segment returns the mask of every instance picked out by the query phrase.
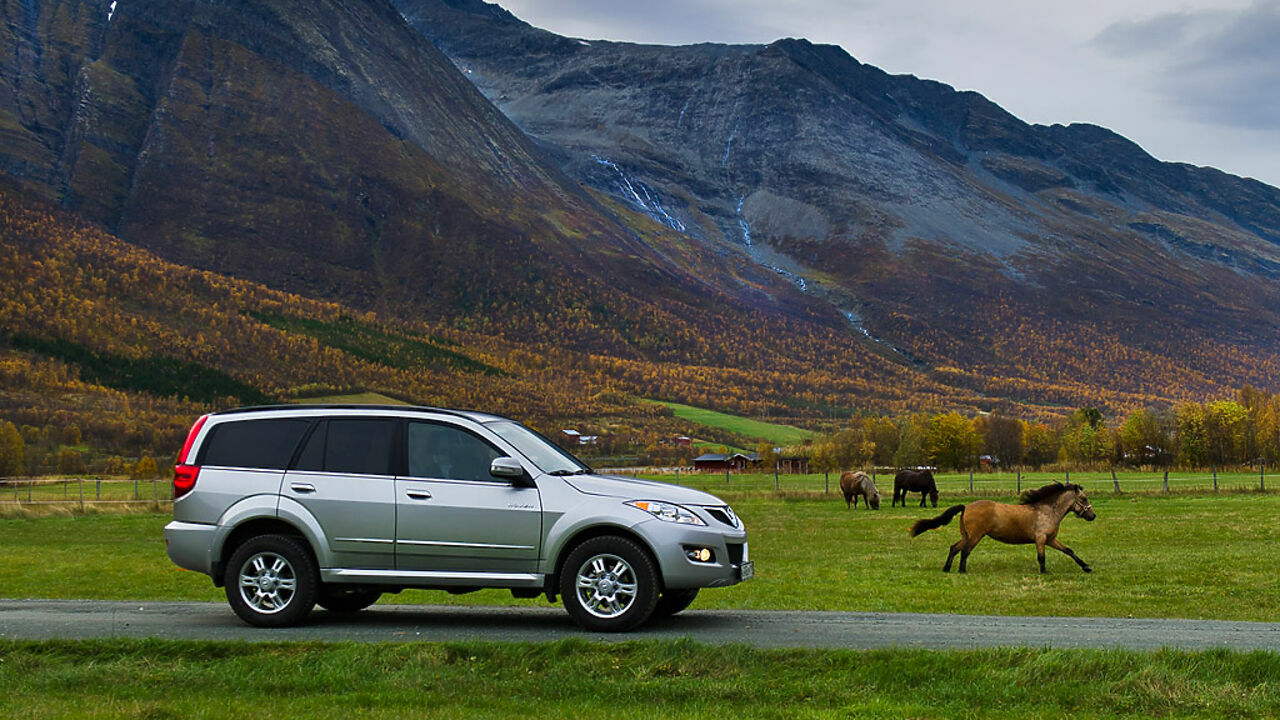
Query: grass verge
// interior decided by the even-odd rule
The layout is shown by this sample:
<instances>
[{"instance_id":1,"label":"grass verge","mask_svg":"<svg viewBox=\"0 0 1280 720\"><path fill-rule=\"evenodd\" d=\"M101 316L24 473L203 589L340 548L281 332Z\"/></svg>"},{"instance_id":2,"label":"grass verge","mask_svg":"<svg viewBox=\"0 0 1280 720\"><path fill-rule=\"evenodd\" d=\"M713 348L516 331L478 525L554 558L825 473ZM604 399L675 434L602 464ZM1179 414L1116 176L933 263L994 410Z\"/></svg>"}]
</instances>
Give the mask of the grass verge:
<instances>
[{"instance_id":1,"label":"grass verge","mask_svg":"<svg viewBox=\"0 0 1280 720\"><path fill-rule=\"evenodd\" d=\"M105 640L101 641L0 642L0 716L17 719L60 717L117 718L217 718L258 716L264 708L287 708L287 716L312 718L401 717L840 718L1274 717L1280 710L1280 656L1274 653L1029 650L918 651L757 650L741 647L710 647L686 641L607 644L575 640L546 644L241 644L205 642Z\"/></svg>"}]
</instances>

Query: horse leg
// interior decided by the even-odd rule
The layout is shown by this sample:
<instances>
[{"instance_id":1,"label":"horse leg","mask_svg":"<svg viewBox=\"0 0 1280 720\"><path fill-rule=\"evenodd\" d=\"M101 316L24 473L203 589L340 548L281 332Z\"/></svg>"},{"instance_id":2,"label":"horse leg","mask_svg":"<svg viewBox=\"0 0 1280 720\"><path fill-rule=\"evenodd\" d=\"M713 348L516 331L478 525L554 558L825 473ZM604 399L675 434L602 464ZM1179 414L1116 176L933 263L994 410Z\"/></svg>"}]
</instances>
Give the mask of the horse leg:
<instances>
[{"instance_id":1,"label":"horse leg","mask_svg":"<svg viewBox=\"0 0 1280 720\"><path fill-rule=\"evenodd\" d=\"M922 498L921 496L920 507L925 509L926 505L926 497L927 493L926 492L922 492ZM936 508L936 503L935 506Z\"/></svg>"},{"instance_id":2,"label":"horse leg","mask_svg":"<svg viewBox=\"0 0 1280 720\"><path fill-rule=\"evenodd\" d=\"M963 538L950 547L948 556L943 568L943 572L950 572L953 559L956 554L960 552L965 542Z\"/></svg>"},{"instance_id":3,"label":"horse leg","mask_svg":"<svg viewBox=\"0 0 1280 720\"><path fill-rule=\"evenodd\" d=\"M1084 561L1080 558L1068 547L1055 537L1046 544L1062 552L1075 561L1085 573L1091 572L1091 567Z\"/></svg>"},{"instance_id":4,"label":"horse leg","mask_svg":"<svg viewBox=\"0 0 1280 720\"><path fill-rule=\"evenodd\" d=\"M967 559L972 551L984 535L980 535L973 537L966 534L962 541L961 554L959 572L963 573L967 572Z\"/></svg>"},{"instance_id":5,"label":"horse leg","mask_svg":"<svg viewBox=\"0 0 1280 720\"><path fill-rule=\"evenodd\" d=\"M1041 575L1047 572L1045 564L1045 551L1046 539L1042 536L1038 536L1035 541L1037 553L1037 558Z\"/></svg>"}]
</instances>

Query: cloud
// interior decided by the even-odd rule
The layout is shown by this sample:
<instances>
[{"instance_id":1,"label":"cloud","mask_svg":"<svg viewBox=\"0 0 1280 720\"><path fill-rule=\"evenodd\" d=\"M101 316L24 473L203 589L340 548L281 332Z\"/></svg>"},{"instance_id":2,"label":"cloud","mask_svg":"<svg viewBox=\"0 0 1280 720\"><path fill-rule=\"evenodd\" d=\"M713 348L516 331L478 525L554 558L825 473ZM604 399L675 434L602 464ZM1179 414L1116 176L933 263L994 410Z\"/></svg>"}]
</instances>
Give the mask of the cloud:
<instances>
[{"instance_id":1,"label":"cloud","mask_svg":"<svg viewBox=\"0 0 1280 720\"><path fill-rule=\"evenodd\" d=\"M1210 10L1169 13L1142 20L1118 22L1107 27L1093 39L1092 44L1113 57L1147 64L1157 90L1197 120L1240 128L1267 130L1280 129L1280 0L1261 0L1239 10Z\"/></svg>"},{"instance_id":2,"label":"cloud","mask_svg":"<svg viewBox=\"0 0 1280 720\"><path fill-rule=\"evenodd\" d=\"M768 22L760 20L760 10L766 6L762 0L647 0L643 2L601 3L596 0L504 0L501 4L522 19L538 18L537 26L554 27L557 33L591 39L603 39L662 44L688 44L705 42L758 43L776 39Z\"/></svg>"}]
</instances>

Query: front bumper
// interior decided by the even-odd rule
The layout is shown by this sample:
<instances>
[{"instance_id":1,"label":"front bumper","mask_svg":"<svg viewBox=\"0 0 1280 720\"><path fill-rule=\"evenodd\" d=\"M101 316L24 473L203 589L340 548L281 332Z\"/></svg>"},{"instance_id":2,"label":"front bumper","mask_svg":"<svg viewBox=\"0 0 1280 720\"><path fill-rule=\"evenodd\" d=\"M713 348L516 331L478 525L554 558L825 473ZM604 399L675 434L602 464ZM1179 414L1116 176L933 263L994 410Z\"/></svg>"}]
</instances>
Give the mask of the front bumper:
<instances>
[{"instance_id":1,"label":"front bumper","mask_svg":"<svg viewBox=\"0 0 1280 720\"><path fill-rule=\"evenodd\" d=\"M746 531L729 533L709 528L685 526L654 520L637 527L655 551L666 589L688 589L710 587L723 587L737 584L743 580L742 566L749 561ZM701 562L690 559L686 551L696 548L708 548L714 557L708 562Z\"/></svg>"}]
</instances>

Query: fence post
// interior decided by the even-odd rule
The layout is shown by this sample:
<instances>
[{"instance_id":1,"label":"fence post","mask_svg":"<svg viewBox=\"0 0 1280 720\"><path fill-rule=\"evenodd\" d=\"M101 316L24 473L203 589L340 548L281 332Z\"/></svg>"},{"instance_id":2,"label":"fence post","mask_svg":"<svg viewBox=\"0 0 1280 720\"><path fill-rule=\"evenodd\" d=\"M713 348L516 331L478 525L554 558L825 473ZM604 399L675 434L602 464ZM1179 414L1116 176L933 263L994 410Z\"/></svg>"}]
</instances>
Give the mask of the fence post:
<instances>
[{"instance_id":1,"label":"fence post","mask_svg":"<svg viewBox=\"0 0 1280 720\"><path fill-rule=\"evenodd\" d=\"M78 489L80 510L83 512L84 508L84 499L83 478L77 478Z\"/></svg>"},{"instance_id":2,"label":"fence post","mask_svg":"<svg viewBox=\"0 0 1280 720\"><path fill-rule=\"evenodd\" d=\"M779 462L775 461L775 493L779 488L779 472L778 463Z\"/></svg>"},{"instance_id":3,"label":"fence post","mask_svg":"<svg viewBox=\"0 0 1280 720\"><path fill-rule=\"evenodd\" d=\"M973 471L972 468L969 472L969 489L971 494L973 493L974 489Z\"/></svg>"},{"instance_id":4,"label":"fence post","mask_svg":"<svg viewBox=\"0 0 1280 720\"><path fill-rule=\"evenodd\" d=\"M1260 490L1265 492L1265 461L1260 462Z\"/></svg>"},{"instance_id":5,"label":"fence post","mask_svg":"<svg viewBox=\"0 0 1280 720\"><path fill-rule=\"evenodd\" d=\"M1021 490L1021 471L1019 468L1017 471L1017 478L1016 491L1020 496Z\"/></svg>"},{"instance_id":6,"label":"fence post","mask_svg":"<svg viewBox=\"0 0 1280 720\"><path fill-rule=\"evenodd\" d=\"M1213 486L1214 492L1218 492L1219 489L1218 484L1218 478L1216 466L1212 468L1213 478Z\"/></svg>"},{"instance_id":7,"label":"fence post","mask_svg":"<svg viewBox=\"0 0 1280 720\"><path fill-rule=\"evenodd\" d=\"M135 477L134 488L134 499L135 501L139 499L139 479Z\"/></svg>"},{"instance_id":8,"label":"fence post","mask_svg":"<svg viewBox=\"0 0 1280 720\"><path fill-rule=\"evenodd\" d=\"M828 470L825 473L825 481L824 494L829 494L829 485L830 487L829 476L830 474Z\"/></svg>"},{"instance_id":9,"label":"fence post","mask_svg":"<svg viewBox=\"0 0 1280 720\"><path fill-rule=\"evenodd\" d=\"M1163 476L1163 493L1169 493L1168 476L1168 470L1165 470Z\"/></svg>"},{"instance_id":10,"label":"fence post","mask_svg":"<svg viewBox=\"0 0 1280 720\"><path fill-rule=\"evenodd\" d=\"M1120 494L1120 489L1118 481L1114 467L1111 467L1111 475L1113 482L1113 486L1115 494Z\"/></svg>"},{"instance_id":11,"label":"fence post","mask_svg":"<svg viewBox=\"0 0 1280 720\"><path fill-rule=\"evenodd\" d=\"M101 478L96 478L96 500L101 500L101 492L102 482Z\"/></svg>"},{"instance_id":12,"label":"fence post","mask_svg":"<svg viewBox=\"0 0 1280 720\"><path fill-rule=\"evenodd\" d=\"M1066 469L1065 473L1066 479L1065 477L1066 483L1070 483L1070 471Z\"/></svg>"},{"instance_id":13,"label":"fence post","mask_svg":"<svg viewBox=\"0 0 1280 720\"><path fill-rule=\"evenodd\" d=\"M27 482L28 491L28 495L27 499L28 503L32 503L32 491L34 483L34 479Z\"/></svg>"},{"instance_id":14,"label":"fence post","mask_svg":"<svg viewBox=\"0 0 1280 720\"><path fill-rule=\"evenodd\" d=\"M726 485L728 485L730 481L730 471L728 467L726 467L725 471L725 475Z\"/></svg>"}]
</instances>

